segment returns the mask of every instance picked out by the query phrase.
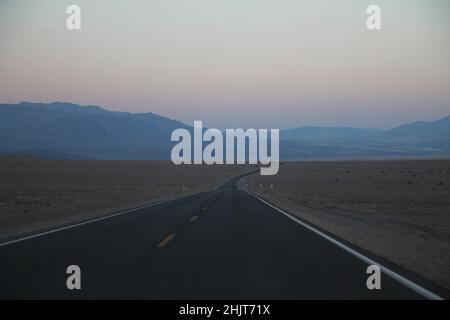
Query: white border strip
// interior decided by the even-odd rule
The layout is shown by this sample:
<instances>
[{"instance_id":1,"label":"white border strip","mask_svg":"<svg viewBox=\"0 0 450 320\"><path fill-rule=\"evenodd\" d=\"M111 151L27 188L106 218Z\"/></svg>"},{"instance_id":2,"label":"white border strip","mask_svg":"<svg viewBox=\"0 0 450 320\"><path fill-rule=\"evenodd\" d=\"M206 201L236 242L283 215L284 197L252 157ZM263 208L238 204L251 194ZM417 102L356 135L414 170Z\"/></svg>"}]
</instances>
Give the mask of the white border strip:
<instances>
[{"instance_id":1,"label":"white border strip","mask_svg":"<svg viewBox=\"0 0 450 320\"><path fill-rule=\"evenodd\" d=\"M371 259L351 248L322 232L310 225L304 222L290 214L268 202L259 196L253 193L246 190L243 191L256 198L265 204L278 211L299 224L311 231L331 242L335 245L363 261L371 265L375 265L379 266L382 272L399 282L403 285L426 298L432 300L444 300L443 298L436 294L406 278L385 266Z\"/></svg>"},{"instance_id":2,"label":"white border strip","mask_svg":"<svg viewBox=\"0 0 450 320\"><path fill-rule=\"evenodd\" d=\"M128 213L139 210L167 203L173 201L185 198L199 194L201 192L197 192L192 194L172 199L157 201L149 204L134 208L128 209L127 210L115 213L101 217L65 226L34 234L24 237L0 243L0 247L6 246L12 244L23 241L54 233L65 230L74 228L88 224L108 219Z\"/></svg>"}]
</instances>

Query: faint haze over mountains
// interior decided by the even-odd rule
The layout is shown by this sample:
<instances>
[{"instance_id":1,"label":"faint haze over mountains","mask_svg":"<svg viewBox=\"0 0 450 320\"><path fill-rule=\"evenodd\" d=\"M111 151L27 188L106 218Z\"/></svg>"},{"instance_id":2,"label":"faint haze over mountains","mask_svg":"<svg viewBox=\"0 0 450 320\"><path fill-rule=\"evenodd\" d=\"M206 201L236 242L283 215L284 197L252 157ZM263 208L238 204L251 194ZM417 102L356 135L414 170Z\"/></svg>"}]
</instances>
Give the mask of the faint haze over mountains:
<instances>
[{"instance_id":1,"label":"faint haze over mountains","mask_svg":"<svg viewBox=\"0 0 450 320\"><path fill-rule=\"evenodd\" d=\"M171 132L178 128L193 129L187 124L152 113L133 114L126 112L109 111L97 106L80 106L75 104L58 102L48 104L40 103L23 102L18 104L0 104L0 153L16 153L37 155L44 158L57 159L145 159L168 160L174 143L170 141ZM430 157L450 157L450 116L431 122L421 121L386 130L370 128L336 127L304 127L282 130L280 134L280 156L282 160L325 159L352 159Z\"/></svg>"}]
</instances>

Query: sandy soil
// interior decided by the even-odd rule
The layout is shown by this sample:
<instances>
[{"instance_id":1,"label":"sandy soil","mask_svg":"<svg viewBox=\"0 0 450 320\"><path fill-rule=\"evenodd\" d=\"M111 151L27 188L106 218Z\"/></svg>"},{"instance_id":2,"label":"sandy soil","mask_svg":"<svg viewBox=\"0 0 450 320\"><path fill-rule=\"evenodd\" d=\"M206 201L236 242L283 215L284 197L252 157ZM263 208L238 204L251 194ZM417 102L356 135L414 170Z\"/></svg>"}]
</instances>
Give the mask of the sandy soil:
<instances>
[{"instance_id":1,"label":"sandy soil","mask_svg":"<svg viewBox=\"0 0 450 320\"><path fill-rule=\"evenodd\" d=\"M408 269L445 287L450 288L450 160L418 160L416 161L359 161L325 162L306 162L286 163L280 167L279 175L273 176L252 175L241 181L241 186L259 194L277 205L346 240Z\"/></svg>"},{"instance_id":2,"label":"sandy soil","mask_svg":"<svg viewBox=\"0 0 450 320\"><path fill-rule=\"evenodd\" d=\"M140 205L162 199L168 199L200 191L213 189L232 177L236 176L251 169L244 166L175 166L171 162L159 161L74 161L44 160L28 157L10 157L0 156L0 237L15 235L55 225L103 215L123 209Z\"/></svg>"}]
</instances>

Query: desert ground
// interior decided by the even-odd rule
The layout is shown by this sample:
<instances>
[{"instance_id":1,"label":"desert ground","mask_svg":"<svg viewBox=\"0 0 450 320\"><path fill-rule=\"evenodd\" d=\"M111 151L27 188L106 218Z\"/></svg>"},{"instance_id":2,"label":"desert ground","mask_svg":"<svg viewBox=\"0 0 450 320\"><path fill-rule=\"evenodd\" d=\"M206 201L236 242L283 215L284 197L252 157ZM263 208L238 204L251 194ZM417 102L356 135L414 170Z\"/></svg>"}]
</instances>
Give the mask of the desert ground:
<instances>
[{"instance_id":1,"label":"desert ground","mask_svg":"<svg viewBox=\"0 0 450 320\"><path fill-rule=\"evenodd\" d=\"M281 166L278 175L272 176L252 175L242 180L240 186L258 194L275 204L337 236L445 287L450 288L450 160L406 160L404 161L341 161L287 162Z\"/></svg>"},{"instance_id":2,"label":"desert ground","mask_svg":"<svg viewBox=\"0 0 450 320\"><path fill-rule=\"evenodd\" d=\"M233 177L255 168L247 166L206 166L201 165L177 166L168 161L84 161L62 160L46 160L25 156L0 156L0 238L24 233L52 226L99 216L158 200L168 199L201 191L213 189Z\"/></svg>"},{"instance_id":3,"label":"desert ground","mask_svg":"<svg viewBox=\"0 0 450 320\"><path fill-rule=\"evenodd\" d=\"M281 165L279 173L274 176L251 175L240 181L240 187L257 193L273 203L339 237L446 288L450 288L450 160L405 160L401 161L334 161L286 162ZM0 239L49 227L96 217L154 201L173 198L201 191L214 189L232 177L254 170L255 166L176 166L166 161L92 161L46 160L25 156L0 156Z\"/></svg>"}]
</instances>

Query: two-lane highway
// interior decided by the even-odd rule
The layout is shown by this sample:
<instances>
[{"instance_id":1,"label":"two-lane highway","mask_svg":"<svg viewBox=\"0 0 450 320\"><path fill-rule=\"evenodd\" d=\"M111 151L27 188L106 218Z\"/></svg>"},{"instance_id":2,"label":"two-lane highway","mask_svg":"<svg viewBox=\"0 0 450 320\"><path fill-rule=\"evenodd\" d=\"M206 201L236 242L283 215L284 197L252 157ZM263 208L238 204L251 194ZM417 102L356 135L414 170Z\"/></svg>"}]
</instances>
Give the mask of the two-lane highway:
<instances>
[{"instance_id":1,"label":"two-lane highway","mask_svg":"<svg viewBox=\"0 0 450 320\"><path fill-rule=\"evenodd\" d=\"M325 238L289 218L246 192L238 190L233 179L215 192L206 192L144 208L132 210L126 213L14 242L0 244L0 298L165 298L248 299L271 298L279 299L318 298L414 298L424 298L421 294L389 276L382 274L382 290L368 290L366 285L368 264ZM68 290L66 286L66 268L70 265L78 265L81 269L81 290Z\"/></svg>"}]
</instances>

